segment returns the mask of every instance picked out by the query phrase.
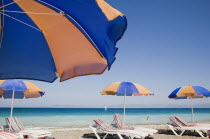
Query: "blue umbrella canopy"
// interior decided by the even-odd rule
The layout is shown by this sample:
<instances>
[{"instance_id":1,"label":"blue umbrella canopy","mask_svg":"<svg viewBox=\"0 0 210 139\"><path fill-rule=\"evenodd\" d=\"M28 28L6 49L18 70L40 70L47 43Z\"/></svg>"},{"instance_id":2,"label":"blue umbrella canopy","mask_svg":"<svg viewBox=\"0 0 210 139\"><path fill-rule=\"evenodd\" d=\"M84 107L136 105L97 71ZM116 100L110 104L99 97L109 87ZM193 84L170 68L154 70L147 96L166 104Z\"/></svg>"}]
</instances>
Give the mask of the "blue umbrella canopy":
<instances>
[{"instance_id":1,"label":"blue umbrella canopy","mask_svg":"<svg viewBox=\"0 0 210 139\"><path fill-rule=\"evenodd\" d=\"M171 99L182 99L193 98L197 98L210 97L210 90L209 92L206 88L199 86L183 86L185 87L180 87L174 90L168 97Z\"/></svg>"},{"instance_id":2,"label":"blue umbrella canopy","mask_svg":"<svg viewBox=\"0 0 210 139\"><path fill-rule=\"evenodd\" d=\"M116 43L123 35L127 26L127 21L124 15L112 7L103 0L7 0L5 1L0 1L1 14L0 31L0 79L29 79L53 82L58 77L60 77L60 81L62 81L78 76L103 73L108 66L109 70L116 58L115 56L117 51Z\"/></svg>"},{"instance_id":3,"label":"blue umbrella canopy","mask_svg":"<svg viewBox=\"0 0 210 139\"><path fill-rule=\"evenodd\" d=\"M140 85L136 83L128 82L116 82L114 83L113 83L109 85L101 91L101 94L104 95L109 95L126 96L130 96L134 95L135 96L148 95L152 95L154 94L147 89Z\"/></svg>"},{"instance_id":4,"label":"blue umbrella canopy","mask_svg":"<svg viewBox=\"0 0 210 139\"><path fill-rule=\"evenodd\" d=\"M0 80L0 98L3 97L5 99L13 99L13 92L14 94L14 99L32 98L42 97L44 93L46 93L37 86L29 82L20 80L12 79L8 79L10 80Z\"/></svg>"}]
</instances>

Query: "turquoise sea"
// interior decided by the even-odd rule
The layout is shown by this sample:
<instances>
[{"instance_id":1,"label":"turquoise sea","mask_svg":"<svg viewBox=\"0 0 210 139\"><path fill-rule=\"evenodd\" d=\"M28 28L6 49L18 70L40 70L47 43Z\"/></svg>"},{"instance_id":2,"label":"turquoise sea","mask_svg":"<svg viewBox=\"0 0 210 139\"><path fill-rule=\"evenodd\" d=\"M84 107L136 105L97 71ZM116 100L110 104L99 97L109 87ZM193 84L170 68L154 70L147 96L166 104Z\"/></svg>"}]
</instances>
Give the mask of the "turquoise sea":
<instances>
[{"instance_id":1,"label":"turquoise sea","mask_svg":"<svg viewBox=\"0 0 210 139\"><path fill-rule=\"evenodd\" d=\"M118 113L123 115L123 108L111 108L106 111L102 108L15 108L14 111L13 116L20 118L24 125L33 126L37 126L58 127L56 126L63 127L86 127L91 124L94 119L102 119L108 123L111 123L113 119L113 114ZM191 109L187 108L126 108L126 124L132 125L139 124L163 124L168 122L168 117L178 115L185 120L189 122L191 121ZM195 116L195 122L210 122L210 108L194 108ZM5 125L5 117L9 117L10 113L10 108L0 108L0 125Z\"/></svg>"}]
</instances>

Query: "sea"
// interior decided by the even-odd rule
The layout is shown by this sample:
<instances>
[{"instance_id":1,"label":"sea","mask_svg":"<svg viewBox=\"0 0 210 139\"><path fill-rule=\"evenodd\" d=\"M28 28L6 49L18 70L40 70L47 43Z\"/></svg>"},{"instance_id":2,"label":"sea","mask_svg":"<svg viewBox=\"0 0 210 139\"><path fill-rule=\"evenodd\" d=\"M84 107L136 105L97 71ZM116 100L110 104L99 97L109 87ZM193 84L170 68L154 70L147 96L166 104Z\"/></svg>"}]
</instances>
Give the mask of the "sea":
<instances>
[{"instance_id":1,"label":"sea","mask_svg":"<svg viewBox=\"0 0 210 139\"><path fill-rule=\"evenodd\" d=\"M89 125L93 124L93 120L97 119L101 119L110 124L113 120L113 114L120 114L123 119L123 108L109 108L106 110L103 108L14 108L13 117L19 117L22 123L27 126L52 127L86 127ZM127 108L126 110L125 123L130 125L147 124L164 124L168 122L169 116L178 116L182 118L188 122L191 122L191 108ZM194 116L196 122L210 122L210 108L194 108ZM0 125L5 125L5 117L10 117L10 108L0 108Z\"/></svg>"}]
</instances>

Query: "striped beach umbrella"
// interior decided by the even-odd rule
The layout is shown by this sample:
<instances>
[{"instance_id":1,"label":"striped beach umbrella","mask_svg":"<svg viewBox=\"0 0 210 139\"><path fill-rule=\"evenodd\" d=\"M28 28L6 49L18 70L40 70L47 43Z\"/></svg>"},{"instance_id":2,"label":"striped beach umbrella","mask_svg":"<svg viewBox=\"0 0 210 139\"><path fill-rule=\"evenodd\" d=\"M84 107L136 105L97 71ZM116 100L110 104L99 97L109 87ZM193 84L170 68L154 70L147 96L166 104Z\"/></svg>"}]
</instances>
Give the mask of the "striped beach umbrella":
<instances>
[{"instance_id":1,"label":"striped beach umbrella","mask_svg":"<svg viewBox=\"0 0 210 139\"><path fill-rule=\"evenodd\" d=\"M123 35L127 26L127 21L124 15L120 12L112 7L103 0L2 0L0 3L0 16L1 20L0 25L0 79L26 79L39 80L49 82L53 82L58 77L60 77L60 82L77 76L96 74L100 74L111 67L116 58L115 56L117 51L116 43Z\"/></svg>"},{"instance_id":2,"label":"striped beach umbrella","mask_svg":"<svg viewBox=\"0 0 210 139\"><path fill-rule=\"evenodd\" d=\"M10 80L0 80L0 98L8 99L12 99L11 110L11 115L10 113L11 118L13 114L14 100L15 99L20 99L27 98L25 99L32 98L37 98L43 96L45 92L35 85L35 84L25 81L13 79L8 79Z\"/></svg>"},{"instance_id":3,"label":"striped beach umbrella","mask_svg":"<svg viewBox=\"0 0 210 139\"><path fill-rule=\"evenodd\" d=\"M102 95L109 95L124 96L124 113L123 120L125 125L125 108L126 100L126 96L140 96L145 95L145 96L149 95L153 95L153 93L152 93L147 89L140 85L136 83L128 82L117 82L113 83L109 85L104 89L101 92Z\"/></svg>"},{"instance_id":4,"label":"striped beach umbrella","mask_svg":"<svg viewBox=\"0 0 210 139\"><path fill-rule=\"evenodd\" d=\"M192 114L191 119L191 120L194 125L194 115L193 108L192 99L197 98L199 98L210 97L210 91L204 88L205 87L197 86L183 86L185 87L180 87L174 90L168 97L171 99L185 99L189 98L190 100Z\"/></svg>"}]
</instances>

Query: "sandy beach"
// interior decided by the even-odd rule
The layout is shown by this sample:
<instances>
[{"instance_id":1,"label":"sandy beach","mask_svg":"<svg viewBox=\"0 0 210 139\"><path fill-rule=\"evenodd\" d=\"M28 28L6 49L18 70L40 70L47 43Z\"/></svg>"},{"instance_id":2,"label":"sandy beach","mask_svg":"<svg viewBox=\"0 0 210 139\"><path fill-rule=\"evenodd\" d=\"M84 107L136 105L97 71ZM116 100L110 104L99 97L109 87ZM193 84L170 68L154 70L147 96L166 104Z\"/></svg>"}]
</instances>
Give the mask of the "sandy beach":
<instances>
[{"instance_id":1,"label":"sandy beach","mask_svg":"<svg viewBox=\"0 0 210 139\"><path fill-rule=\"evenodd\" d=\"M87 128L54 128L50 129L47 129L52 132L51 138L52 137L53 137L57 139L96 139L96 137L91 129ZM158 139L201 139L197 133L191 132L187 133L182 136L177 136L173 135L171 131L167 129L168 128L164 125L144 125L143 127L151 128L156 129L158 129L159 132L155 134L153 138ZM106 139L118 139L117 135L108 135ZM102 137L105 135L102 133L98 134ZM129 139L127 138L125 137L125 139ZM152 138L147 138L150 139ZM138 127L137 125L136 127Z\"/></svg>"}]
</instances>

